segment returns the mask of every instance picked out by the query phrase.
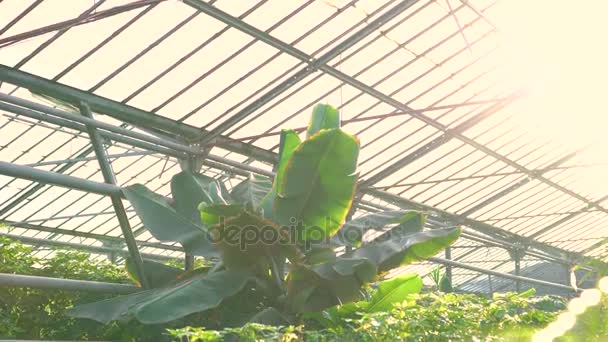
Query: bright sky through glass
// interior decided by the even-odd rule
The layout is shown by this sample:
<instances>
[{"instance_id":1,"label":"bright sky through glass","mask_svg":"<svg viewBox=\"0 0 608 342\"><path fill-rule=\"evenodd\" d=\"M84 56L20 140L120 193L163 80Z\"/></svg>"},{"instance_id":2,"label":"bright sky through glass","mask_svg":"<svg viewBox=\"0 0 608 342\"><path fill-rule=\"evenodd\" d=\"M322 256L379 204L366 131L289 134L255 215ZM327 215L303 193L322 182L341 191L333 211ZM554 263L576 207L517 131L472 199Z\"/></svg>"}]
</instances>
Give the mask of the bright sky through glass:
<instances>
[{"instance_id":1,"label":"bright sky through glass","mask_svg":"<svg viewBox=\"0 0 608 342\"><path fill-rule=\"evenodd\" d=\"M519 119L530 131L575 149L589 145L589 149L581 154L580 162L605 165L580 169L580 185L585 191L608 194L608 183L605 178L608 173L608 111L605 102L608 92L606 85L608 78L608 47L606 43L608 36L608 22L605 16L608 11L608 2L603 0L587 0L578 2L543 0L511 0L500 2L493 13L492 18L501 29L505 40L503 48L504 55L512 64L508 70L515 81L523 85L529 92L529 96L517 105L526 114Z\"/></svg>"}]
</instances>

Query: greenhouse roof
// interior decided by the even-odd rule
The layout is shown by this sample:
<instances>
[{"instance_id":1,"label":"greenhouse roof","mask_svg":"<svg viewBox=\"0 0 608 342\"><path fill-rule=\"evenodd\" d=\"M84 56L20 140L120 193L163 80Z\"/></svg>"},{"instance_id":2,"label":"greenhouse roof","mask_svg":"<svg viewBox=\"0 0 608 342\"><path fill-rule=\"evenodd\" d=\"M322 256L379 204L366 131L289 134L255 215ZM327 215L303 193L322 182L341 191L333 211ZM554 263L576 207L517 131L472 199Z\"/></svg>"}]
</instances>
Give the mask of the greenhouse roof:
<instances>
[{"instance_id":1,"label":"greenhouse roof","mask_svg":"<svg viewBox=\"0 0 608 342\"><path fill-rule=\"evenodd\" d=\"M8 228L2 233L41 246L37 253L50 253L48 245L85 247L97 254L126 249L119 222L108 195L114 187L96 187L105 180L84 123L75 106L49 101L48 96L73 103L88 102L103 136L118 186L142 183L161 194L170 195L169 181L180 169L180 159L193 152L204 157L202 171L221 180L230 188L250 172L271 176L281 128L290 127L302 132L315 103L330 103L341 110L344 129L357 135L361 142L359 195L356 215L388 208L421 209L431 214L430 226L464 225L464 235L444 256L431 260L453 266L454 286L473 291L487 291L487 285L479 287L480 269L543 279L541 264L551 262L570 267L589 257L603 259L608 251L605 241L608 224L608 191L589 179L607 169L594 142L562 140L545 117L530 117L527 88L513 74L512 52L497 21L501 19L500 3L483 0L397 0L249 1L77 0L68 5L58 0L0 1L0 175L0 219ZM183 257L180 247L155 241L125 200L126 212L141 252L146 256ZM86 180L79 190L54 185L66 180L40 182L13 164ZM406 267L423 273L429 270L430 262ZM493 290L512 285L495 282Z\"/></svg>"}]
</instances>

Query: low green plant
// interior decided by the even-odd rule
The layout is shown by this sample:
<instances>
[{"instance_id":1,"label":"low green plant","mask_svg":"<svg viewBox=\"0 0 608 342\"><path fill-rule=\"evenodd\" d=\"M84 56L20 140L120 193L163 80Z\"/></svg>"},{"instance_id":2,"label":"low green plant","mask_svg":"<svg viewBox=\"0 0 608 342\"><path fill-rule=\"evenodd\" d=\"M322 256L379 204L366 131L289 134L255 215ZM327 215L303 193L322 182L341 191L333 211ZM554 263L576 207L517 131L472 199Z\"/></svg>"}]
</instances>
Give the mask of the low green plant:
<instances>
[{"instance_id":1,"label":"low green plant","mask_svg":"<svg viewBox=\"0 0 608 342\"><path fill-rule=\"evenodd\" d=\"M441 271L441 266L435 266L431 271L428 276L432 280L434 284L436 289L443 292L452 292L453 289L451 283L450 279L447 277L446 273Z\"/></svg>"},{"instance_id":2,"label":"low green plant","mask_svg":"<svg viewBox=\"0 0 608 342\"><path fill-rule=\"evenodd\" d=\"M0 338L41 339L101 339L128 340L138 334L138 325L131 325L129 329L125 329L125 324L116 323L105 326L93 321L79 320L67 316L66 311L75 304L95 300L100 300L111 296L81 292L35 289L19 287L5 287L0 293ZM73 279L80 279L122 283L128 281L126 274L121 268L101 260L92 260L88 253L71 250L55 250L51 258L39 259L33 255L33 248L4 237L0 237L0 273L10 273Z\"/></svg>"},{"instance_id":3,"label":"low green plant","mask_svg":"<svg viewBox=\"0 0 608 342\"><path fill-rule=\"evenodd\" d=\"M89 318L105 323L133 318L145 324L160 324L203 312L206 327L237 327L249 322L276 325L289 325L299 322L303 314L362 300L365 286L393 268L432 256L454 242L460 234L460 228L422 230L427 216L420 212L399 210L370 214L345 223L354 198L358 177L356 170L359 148L358 139L340 129L340 117L336 109L326 105L317 105L314 110L303 142L293 130L282 130L276 174L273 180L261 177L249 177L229 191L215 179L185 169L171 179L172 201L138 184L122 190L146 228L160 241L179 242L189 254L220 260L212 267L184 274L178 269L152 262L143 264L152 288L129 295L76 307L70 313L76 317ZM380 233L371 241L364 241L363 237L370 229ZM340 256L335 253L336 248L346 246L353 248ZM410 281L399 278L391 286L399 287Z\"/></svg>"},{"instance_id":4,"label":"low green plant","mask_svg":"<svg viewBox=\"0 0 608 342\"><path fill-rule=\"evenodd\" d=\"M491 298L473 294L439 293L410 294L406 300L393 304L390 309L377 311L361 310L343 310L332 318L331 323L319 325L317 318L309 318L303 326L286 326L278 327L256 324L249 324L237 329L211 330L190 327L182 329L171 330L170 334L178 341L220 341L231 337L243 341L440 341L529 341L534 332L552 322L565 306L565 301L555 297L532 297L533 291L522 294L510 293L496 295ZM547 302L560 305L547 306ZM324 316L329 317L327 309Z\"/></svg>"},{"instance_id":5,"label":"low green plant","mask_svg":"<svg viewBox=\"0 0 608 342\"><path fill-rule=\"evenodd\" d=\"M111 298L112 295L74 291L66 291L47 289L35 289L23 287L4 287L0 293L0 339L57 340L96 340L129 341L151 340L160 341L170 339L165 329L205 323L198 316L192 315L181 320L162 325L143 325L135 321L120 321L105 325L95 321L70 317L67 313L74 305ZM131 281L124 267L113 264L105 260L93 258L88 253L70 249L53 249L51 256L41 259L35 256L34 249L19 242L0 235L0 273L29 275L68 279L75 279L122 283L127 283ZM197 261L194 265L204 267L204 263Z\"/></svg>"}]
</instances>

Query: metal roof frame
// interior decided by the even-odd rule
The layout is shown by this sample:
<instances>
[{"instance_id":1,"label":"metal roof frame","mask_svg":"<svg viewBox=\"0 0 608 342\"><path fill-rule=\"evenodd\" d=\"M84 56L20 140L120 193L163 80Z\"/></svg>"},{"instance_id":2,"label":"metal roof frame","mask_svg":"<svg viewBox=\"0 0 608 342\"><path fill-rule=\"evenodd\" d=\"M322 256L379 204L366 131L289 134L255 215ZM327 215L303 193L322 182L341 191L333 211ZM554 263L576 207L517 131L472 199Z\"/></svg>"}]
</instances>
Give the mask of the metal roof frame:
<instances>
[{"instance_id":1,"label":"metal roof frame","mask_svg":"<svg viewBox=\"0 0 608 342\"><path fill-rule=\"evenodd\" d=\"M423 210L433 215L433 225L464 225L463 240L477 247L459 243L447 252L448 259L434 258L450 272L456 267L515 280L540 284L542 280L519 277L520 263L516 257L512 274L476 266L473 262L482 248L494 248L566 266L584 263L605 249L605 238L596 236L608 211L602 204L608 197L590 198L573 190L565 178L556 180L557 175L567 175L572 163L585 149L564 153L555 148L549 150L543 145L528 149L525 143L507 153L501 151L520 138L500 133L484 144L480 137L502 126L510 117L492 122L526 93L518 89L495 92L493 83L458 101L443 102L485 77L493 68L485 69L429 105L417 109L413 103L483 61L494 49L462 65L405 103L397 95L482 43L497 30L485 13L494 3L482 8L464 0L457 6L448 2L443 16L357 72L343 71L342 66L388 35L431 7L432 1L414 0L388 0L312 53L296 45L358 5L359 0L335 4L336 11L289 44L272 34L315 2L306 1L265 30L249 23L247 17L268 5L269 0L261 0L239 14L221 8L213 1L185 0L183 5L193 10L169 30L86 91L59 81L163 4L163 0L139 1L97 12L105 5L103 0L87 8L78 17L0 40L0 49L25 39L56 33L13 66L0 65L0 85L16 86L9 94L0 93L0 110L11 115L3 127L17 121L26 123L30 127L12 140L18 139L37 127L52 129L48 136L68 132L73 139L89 139L90 143L63 159L39 161L25 165L14 162L0 162L0 175L34 181L0 206L0 221L22 232L52 233L47 240L24 235L20 239L36 245L80 245L76 243L52 240L57 237L70 237L116 246L112 248L82 244L82 248L103 252L126 247L135 260L152 255L143 250L165 250L183 258L180 247L152 241L140 223L132 223L136 215L122 205L120 184L116 179L122 171L112 170L115 163L126 158L153 160L161 175L177 166L180 160L203 158L204 172L214 173L229 182L252 173L273 177L272 167L277 158L276 145L268 148L260 142L277 134L276 129L324 97L348 87L358 93L340 104L342 109L366 97L373 105L343 122L350 125L368 124L359 133L368 134L390 120L400 120L394 130L417 126L365 159L362 164L393 152L403 143L412 145L364 172L357 199L357 210L361 212L398 208ZM203 17L223 23L224 27L139 87L122 101L98 95L100 89L194 21ZM128 12L137 12L108 36L51 79L20 70L71 29ZM246 35L251 41L150 110L144 110L128 103L162 80L230 30ZM270 58L179 119L165 115L165 108L256 44L263 44L277 51ZM291 56L296 62L289 69L201 127L184 122L246 79L253 76L281 56ZM46 184L86 191L77 200L85 198L87 193L103 195L74 214L59 216L69 205L48 217L30 220L9 219L50 189ZM296 93L325 77L338 81L337 85L262 132L254 131L244 137L238 133L242 128L253 124ZM453 32L373 83L359 78L449 19L455 24ZM590 221L586 230L595 235L588 242L562 240L566 249L542 240L578 219ZM418 62L429 59L432 67L392 90L382 90L383 84ZM81 107L79 112L71 112L41 104L16 93L21 88ZM489 179L495 179L493 191L466 204L457 190L462 184L481 185ZM455 37L464 43L438 63L427 57ZM85 223L102 216L110 217L88 231L61 228L69 220L86 219ZM82 166L99 161L104 183L78 175ZM42 1L33 1L0 30L0 36L41 5ZM107 226L115 212L124 238L95 231ZM481 21L491 28L477 37L466 34ZM85 213L88 209L100 205L108 195L112 198L112 205L93 213ZM469 175L457 176L488 158L490 163ZM546 198L526 211L519 208L539 195ZM449 193L436 204L429 203L443 186ZM415 166L432 157L429 163L408 174L404 170ZM24 151L22 155L42 145L44 137ZM468 8L475 18L463 20L460 16ZM378 134L370 141L370 146L382 140L385 134ZM380 114L367 114L371 109L389 107ZM448 159L446 165L430 172L429 165L438 165ZM490 124L474 137L469 131ZM64 221L55 227L45 225L49 220ZM403 181L426 173L422 181ZM476 98L486 92L499 94L488 98ZM452 174L442 179L435 176L449 170ZM465 151L457 160L446 157ZM496 147L489 146L504 139L510 139ZM52 200L59 204L66 192ZM103 119L92 118L93 113L103 115ZM421 188L409 198L407 192ZM568 285L542 284L561 288ZM121 148L112 154L109 148ZM520 227L511 231L509 224ZM536 162L543 166L530 167Z\"/></svg>"}]
</instances>

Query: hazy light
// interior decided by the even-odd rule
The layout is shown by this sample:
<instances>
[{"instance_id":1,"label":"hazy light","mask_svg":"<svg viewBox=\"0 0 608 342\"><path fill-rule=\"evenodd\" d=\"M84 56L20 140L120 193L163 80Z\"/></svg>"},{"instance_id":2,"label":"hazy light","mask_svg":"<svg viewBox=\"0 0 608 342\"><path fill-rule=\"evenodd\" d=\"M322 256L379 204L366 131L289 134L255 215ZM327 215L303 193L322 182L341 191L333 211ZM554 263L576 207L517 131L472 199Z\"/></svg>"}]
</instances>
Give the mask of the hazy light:
<instances>
[{"instance_id":1,"label":"hazy light","mask_svg":"<svg viewBox=\"0 0 608 342\"><path fill-rule=\"evenodd\" d=\"M586 304L588 306L593 306L598 305L601 299L601 291L597 289L588 289L583 291L580 297Z\"/></svg>"},{"instance_id":2,"label":"hazy light","mask_svg":"<svg viewBox=\"0 0 608 342\"><path fill-rule=\"evenodd\" d=\"M576 315L582 314L586 309L587 308L587 304L586 303L583 299L579 298L574 298L569 302L568 306L568 310L572 313Z\"/></svg>"},{"instance_id":3,"label":"hazy light","mask_svg":"<svg viewBox=\"0 0 608 342\"><path fill-rule=\"evenodd\" d=\"M507 80L524 87L530 95L514 106L523 113L517 123L536 136L557 142L573 151L585 146L590 148L584 153L585 163L608 163L608 135L606 131L608 124L608 115L604 101L606 97L605 82L608 77L608 49L604 44L608 23L604 17L608 10L608 0L589 0L574 4L568 1L536 0L505 0L498 3L493 19L501 30L504 62L509 65L502 76ZM598 194L608 193L608 184L605 180L608 167L577 168L577 188L579 192Z\"/></svg>"},{"instance_id":4,"label":"hazy light","mask_svg":"<svg viewBox=\"0 0 608 342\"><path fill-rule=\"evenodd\" d=\"M599 284L599 288L602 292L607 293L608 293L608 277L604 277L600 279Z\"/></svg>"}]
</instances>

